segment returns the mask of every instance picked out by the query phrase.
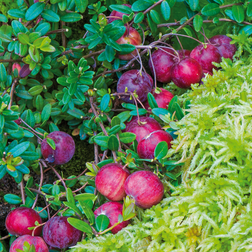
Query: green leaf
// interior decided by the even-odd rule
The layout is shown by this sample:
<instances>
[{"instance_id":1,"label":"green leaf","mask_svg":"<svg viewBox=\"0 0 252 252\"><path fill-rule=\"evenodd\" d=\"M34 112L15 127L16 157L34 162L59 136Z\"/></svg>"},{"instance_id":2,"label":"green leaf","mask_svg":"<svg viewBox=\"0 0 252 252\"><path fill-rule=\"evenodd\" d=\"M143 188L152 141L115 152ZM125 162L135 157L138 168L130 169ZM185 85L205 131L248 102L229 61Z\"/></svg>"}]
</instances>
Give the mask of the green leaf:
<instances>
[{"instance_id":1,"label":"green leaf","mask_svg":"<svg viewBox=\"0 0 252 252\"><path fill-rule=\"evenodd\" d=\"M84 13L86 9L86 8L88 5L88 0L75 0L75 2L76 6L81 13Z\"/></svg>"},{"instance_id":2,"label":"green leaf","mask_svg":"<svg viewBox=\"0 0 252 252\"><path fill-rule=\"evenodd\" d=\"M159 24L161 23L159 15L160 15L157 11L153 10L151 10L150 13L151 19L152 19L154 23Z\"/></svg>"},{"instance_id":3,"label":"green leaf","mask_svg":"<svg viewBox=\"0 0 252 252\"><path fill-rule=\"evenodd\" d=\"M2 133L4 126L5 121L5 117L4 116L0 114L0 133Z\"/></svg>"},{"instance_id":4,"label":"green leaf","mask_svg":"<svg viewBox=\"0 0 252 252\"><path fill-rule=\"evenodd\" d=\"M90 223L90 225L93 225L95 221L95 216L92 210L85 201L79 201L80 206L82 207L83 211L88 219Z\"/></svg>"},{"instance_id":5,"label":"green leaf","mask_svg":"<svg viewBox=\"0 0 252 252\"><path fill-rule=\"evenodd\" d=\"M110 222L109 218L105 215L102 214L98 216L95 221L95 226L97 231L100 232L104 231L108 226Z\"/></svg>"},{"instance_id":6,"label":"green leaf","mask_svg":"<svg viewBox=\"0 0 252 252\"><path fill-rule=\"evenodd\" d=\"M58 6L60 10L61 11L65 11L67 7L67 0L61 0L58 4ZM58 0L53 0L53 2L57 1Z\"/></svg>"},{"instance_id":7,"label":"green leaf","mask_svg":"<svg viewBox=\"0 0 252 252\"><path fill-rule=\"evenodd\" d=\"M203 23L203 19L201 15L196 15L193 20L193 25L196 32L199 32L201 30Z\"/></svg>"},{"instance_id":8,"label":"green leaf","mask_svg":"<svg viewBox=\"0 0 252 252\"><path fill-rule=\"evenodd\" d=\"M152 2L151 1L139 0L135 2L134 2L131 7L132 11L136 12L143 11L150 7L152 4Z\"/></svg>"},{"instance_id":9,"label":"green leaf","mask_svg":"<svg viewBox=\"0 0 252 252\"><path fill-rule=\"evenodd\" d=\"M25 12L21 10L17 9L10 9L12 10L8 10L7 14L8 12L8 16L9 15L16 18L25 18Z\"/></svg>"},{"instance_id":10,"label":"green leaf","mask_svg":"<svg viewBox=\"0 0 252 252\"><path fill-rule=\"evenodd\" d=\"M77 118L82 119L85 115L86 114L82 111L76 108L75 108L71 110L69 110L71 109L67 110L67 113Z\"/></svg>"},{"instance_id":11,"label":"green leaf","mask_svg":"<svg viewBox=\"0 0 252 252\"><path fill-rule=\"evenodd\" d=\"M18 196L13 194L5 194L4 197L5 201L9 203L10 204L14 204L14 205L22 203L22 199Z\"/></svg>"},{"instance_id":12,"label":"green leaf","mask_svg":"<svg viewBox=\"0 0 252 252\"><path fill-rule=\"evenodd\" d=\"M152 33L155 34L157 33L157 24L154 23L149 13L147 13L147 17L148 23Z\"/></svg>"},{"instance_id":13,"label":"green leaf","mask_svg":"<svg viewBox=\"0 0 252 252\"><path fill-rule=\"evenodd\" d=\"M30 46L29 49L29 54L31 58L34 62L38 63L40 58L38 49L33 46Z\"/></svg>"},{"instance_id":14,"label":"green leaf","mask_svg":"<svg viewBox=\"0 0 252 252\"><path fill-rule=\"evenodd\" d=\"M97 196L91 193L82 193L84 194L79 194L75 196L75 199L79 201L84 201L89 200L96 201L94 200L98 197Z\"/></svg>"},{"instance_id":15,"label":"green leaf","mask_svg":"<svg viewBox=\"0 0 252 252\"><path fill-rule=\"evenodd\" d=\"M239 34L242 34L243 31L249 35L251 35L252 33L252 25L247 25L243 27L242 27L239 32Z\"/></svg>"},{"instance_id":16,"label":"green leaf","mask_svg":"<svg viewBox=\"0 0 252 252\"><path fill-rule=\"evenodd\" d=\"M42 121L43 122L47 121L50 117L51 113L51 107L52 109L51 103L50 105L49 103L45 105L41 113L41 117Z\"/></svg>"},{"instance_id":17,"label":"green leaf","mask_svg":"<svg viewBox=\"0 0 252 252\"><path fill-rule=\"evenodd\" d=\"M20 33L18 34L18 38L20 42L20 43L25 44L23 45L29 44L29 35L28 35L24 33Z\"/></svg>"},{"instance_id":18,"label":"green leaf","mask_svg":"<svg viewBox=\"0 0 252 252\"><path fill-rule=\"evenodd\" d=\"M172 115L175 111L175 102L176 104L178 100L178 96L177 95L173 97L168 106L168 110Z\"/></svg>"},{"instance_id":19,"label":"green leaf","mask_svg":"<svg viewBox=\"0 0 252 252\"><path fill-rule=\"evenodd\" d=\"M6 251L1 241L0 243L0 252L6 252Z\"/></svg>"},{"instance_id":20,"label":"green leaf","mask_svg":"<svg viewBox=\"0 0 252 252\"><path fill-rule=\"evenodd\" d=\"M233 5L232 8L232 13L234 18L236 22L240 23L244 21L245 16L244 9L242 5Z\"/></svg>"},{"instance_id":21,"label":"green leaf","mask_svg":"<svg viewBox=\"0 0 252 252\"><path fill-rule=\"evenodd\" d=\"M41 13L41 16L46 20L50 22L59 22L60 20L60 18L58 14L51 10L47 9L45 10Z\"/></svg>"},{"instance_id":22,"label":"green leaf","mask_svg":"<svg viewBox=\"0 0 252 252\"><path fill-rule=\"evenodd\" d=\"M17 157L21 155L23 153L29 148L30 144L30 142L28 141L24 141L26 142L23 142L17 145L13 148L10 150L8 151L12 153L13 157Z\"/></svg>"},{"instance_id":23,"label":"green leaf","mask_svg":"<svg viewBox=\"0 0 252 252\"><path fill-rule=\"evenodd\" d=\"M27 187L25 187L25 192L29 198L33 199L34 201L36 197L34 193Z\"/></svg>"},{"instance_id":24,"label":"green leaf","mask_svg":"<svg viewBox=\"0 0 252 252\"><path fill-rule=\"evenodd\" d=\"M7 23L8 21L7 17L5 15L1 14L0 15L0 22L2 22Z\"/></svg>"},{"instance_id":25,"label":"green leaf","mask_svg":"<svg viewBox=\"0 0 252 252\"><path fill-rule=\"evenodd\" d=\"M0 63L0 82L5 82L7 79L7 74L5 66L4 67L3 63Z\"/></svg>"},{"instance_id":26,"label":"green leaf","mask_svg":"<svg viewBox=\"0 0 252 252\"><path fill-rule=\"evenodd\" d=\"M121 126L120 125L117 125L113 126L110 130L109 128L108 132L110 135L112 134L115 134L119 132L121 130Z\"/></svg>"},{"instance_id":27,"label":"green leaf","mask_svg":"<svg viewBox=\"0 0 252 252\"><path fill-rule=\"evenodd\" d=\"M58 77L57 80L58 83L63 86L67 86L70 84L67 82L67 78L62 76L63 77Z\"/></svg>"},{"instance_id":28,"label":"green leaf","mask_svg":"<svg viewBox=\"0 0 252 252\"><path fill-rule=\"evenodd\" d=\"M107 108L108 108L110 100L110 95L109 94L105 94L102 98L100 105L100 108L103 113Z\"/></svg>"},{"instance_id":29,"label":"green leaf","mask_svg":"<svg viewBox=\"0 0 252 252\"><path fill-rule=\"evenodd\" d=\"M38 111L42 111L42 110L44 106L44 101L42 96L40 95L39 94L36 98L35 106Z\"/></svg>"},{"instance_id":30,"label":"green leaf","mask_svg":"<svg viewBox=\"0 0 252 252\"><path fill-rule=\"evenodd\" d=\"M125 111L123 112L122 112L116 116L121 120L121 122L125 122L130 116L130 111Z\"/></svg>"},{"instance_id":31,"label":"green leaf","mask_svg":"<svg viewBox=\"0 0 252 252\"><path fill-rule=\"evenodd\" d=\"M94 142L98 145L105 148L108 148L108 143L109 137L107 136L97 136L94 138Z\"/></svg>"},{"instance_id":32,"label":"green leaf","mask_svg":"<svg viewBox=\"0 0 252 252\"><path fill-rule=\"evenodd\" d=\"M131 8L127 6L121 5L110 5L110 7L109 5L110 9L123 13L127 14L131 14L132 12Z\"/></svg>"},{"instance_id":33,"label":"green leaf","mask_svg":"<svg viewBox=\"0 0 252 252\"><path fill-rule=\"evenodd\" d=\"M129 15L123 14L122 19L123 23L125 24L131 21L134 15L134 14L132 11L131 15L127 16Z\"/></svg>"},{"instance_id":34,"label":"green leaf","mask_svg":"<svg viewBox=\"0 0 252 252\"><path fill-rule=\"evenodd\" d=\"M9 121L16 120L19 118L19 113L8 109L5 109L2 113L2 115L6 116L5 117L5 121Z\"/></svg>"},{"instance_id":35,"label":"green leaf","mask_svg":"<svg viewBox=\"0 0 252 252\"><path fill-rule=\"evenodd\" d=\"M69 188L74 186L77 182L78 180L77 179L73 179L73 178L77 177L74 175L69 176L67 179L71 179L72 180L66 180L65 182L67 186L68 188L69 186Z\"/></svg>"},{"instance_id":36,"label":"green leaf","mask_svg":"<svg viewBox=\"0 0 252 252\"><path fill-rule=\"evenodd\" d=\"M120 125L121 121L119 117L115 116L114 116L111 121L111 127L113 127L119 125Z\"/></svg>"},{"instance_id":37,"label":"green leaf","mask_svg":"<svg viewBox=\"0 0 252 252\"><path fill-rule=\"evenodd\" d=\"M7 25L2 25L0 29L0 40L2 40L4 42L12 42L12 27Z\"/></svg>"},{"instance_id":38,"label":"green leaf","mask_svg":"<svg viewBox=\"0 0 252 252\"><path fill-rule=\"evenodd\" d=\"M67 220L69 224L76 228L77 229L83 232L92 234L93 233L91 227L85 222L81 220L75 218L69 217Z\"/></svg>"},{"instance_id":39,"label":"green leaf","mask_svg":"<svg viewBox=\"0 0 252 252\"><path fill-rule=\"evenodd\" d=\"M136 216L135 209L135 205L136 204L132 203L126 207L127 208L123 210L123 221L127 221L127 220L131 219ZM118 220L119 222L119 219Z\"/></svg>"},{"instance_id":40,"label":"green leaf","mask_svg":"<svg viewBox=\"0 0 252 252\"><path fill-rule=\"evenodd\" d=\"M32 161L34 161L40 158L40 156L37 152L29 151L25 151L24 153L20 155L21 158L25 160Z\"/></svg>"},{"instance_id":41,"label":"green leaf","mask_svg":"<svg viewBox=\"0 0 252 252\"><path fill-rule=\"evenodd\" d=\"M71 13L67 13L60 17L60 20L64 22L76 22L80 21L83 17L81 14L72 12Z\"/></svg>"},{"instance_id":42,"label":"green leaf","mask_svg":"<svg viewBox=\"0 0 252 252\"><path fill-rule=\"evenodd\" d=\"M69 188L67 188L66 197L67 197L67 201L72 204L75 204L75 200L71 189Z\"/></svg>"},{"instance_id":43,"label":"green leaf","mask_svg":"<svg viewBox=\"0 0 252 252\"><path fill-rule=\"evenodd\" d=\"M116 136L115 135L111 135L109 138L108 143L108 148L113 151L117 151L119 147L119 142Z\"/></svg>"},{"instance_id":44,"label":"green leaf","mask_svg":"<svg viewBox=\"0 0 252 252\"><path fill-rule=\"evenodd\" d=\"M106 59L108 62L112 62L114 58L115 54L115 50L111 47L112 46L106 45L105 52Z\"/></svg>"},{"instance_id":45,"label":"green leaf","mask_svg":"<svg viewBox=\"0 0 252 252\"><path fill-rule=\"evenodd\" d=\"M33 96L40 94L43 90L43 86L39 85L37 85L33 87L28 90L29 93Z\"/></svg>"},{"instance_id":46,"label":"green leaf","mask_svg":"<svg viewBox=\"0 0 252 252\"><path fill-rule=\"evenodd\" d=\"M215 3L210 3L206 5L202 8L201 13L206 16L212 16L217 15L220 11L219 5Z\"/></svg>"},{"instance_id":47,"label":"green leaf","mask_svg":"<svg viewBox=\"0 0 252 252\"><path fill-rule=\"evenodd\" d=\"M39 213L39 214L41 218L46 219L48 218L48 215L46 210L45 209L42 211L43 208L41 207L35 207L34 210L41 213Z\"/></svg>"},{"instance_id":48,"label":"green leaf","mask_svg":"<svg viewBox=\"0 0 252 252\"><path fill-rule=\"evenodd\" d=\"M119 138L121 142L126 143L126 144L129 143L133 142L136 138L136 135L134 133L128 132L124 132L120 134L119 133Z\"/></svg>"},{"instance_id":49,"label":"green leaf","mask_svg":"<svg viewBox=\"0 0 252 252\"><path fill-rule=\"evenodd\" d=\"M30 43L33 43L36 39L40 38L41 35L40 32L33 32L29 34L29 39Z\"/></svg>"},{"instance_id":50,"label":"green leaf","mask_svg":"<svg viewBox=\"0 0 252 252\"><path fill-rule=\"evenodd\" d=\"M48 45L40 47L40 50L46 52L54 52L56 50L54 46L50 45Z\"/></svg>"},{"instance_id":51,"label":"green leaf","mask_svg":"<svg viewBox=\"0 0 252 252\"><path fill-rule=\"evenodd\" d=\"M148 93L147 97L149 105L151 108L151 109L156 108L158 108L158 105L154 97L151 93Z\"/></svg>"},{"instance_id":52,"label":"green leaf","mask_svg":"<svg viewBox=\"0 0 252 252\"><path fill-rule=\"evenodd\" d=\"M76 80L73 80L73 83L72 81L68 90L69 95L71 96L76 92L77 88L77 83L78 79L76 76Z\"/></svg>"},{"instance_id":53,"label":"green leaf","mask_svg":"<svg viewBox=\"0 0 252 252\"><path fill-rule=\"evenodd\" d=\"M186 27L184 27L183 30L185 31L188 36L192 37L192 33L191 30Z\"/></svg>"},{"instance_id":54,"label":"green leaf","mask_svg":"<svg viewBox=\"0 0 252 252\"><path fill-rule=\"evenodd\" d=\"M52 188L52 194L53 196L57 196L60 192L60 188L59 185L55 184L54 184Z\"/></svg>"},{"instance_id":55,"label":"green leaf","mask_svg":"<svg viewBox=\"0 0 252 252\"><path fill-rule=\"evenodd\" d=\"M169 114L169 111L165 109L161 108L156 108L152 109L153 114L159 117L161 115L165 115Z\"/></svg>"},{"instance_id":56,"label":"green leaf","mask_svg":"<svg viewBox=\"0 0 252 252\"><path fill-rule=\"evenodd\" d=\"M121 55L128 54L134 51L136 48L134 45L128 44L122 44L120 45L121 49L120 53Z\"/></svg>"},{"instance_id":57,"label":"green leaf","mask_svg":"<svg viewBox=\"0 0 252 252\"><path fill-rule=\"evenodd\" d=\"M225 9L225 13L230 19L234 20L233 13L232 15L232 10L228 9Z\"/></svg>"},{"instance_id":58,"label":"green leaf","mask_svg":"<svg viewBox=\"0 0 252 252\"><path fill-rule=\"evenodd\" d=\"M169 172L164 173L170 178L174 180L178 179L177 178L175 175Z\"/></svg>"},{"instance_id":59,"label":"green leaf","mask_svg":"<svg viewBox=\"0 0 252 252\"><path fill-rule=\"evenodd\" d=\"M142 22L144 18L144 14L141 12L139 12L139 14L138 12L134 18L134 23L141 23Z\"/></svg>"},{"instance_id":60,"label":"green leaf","mask_svg":"<svg viewBox=\"0 0 252 252\"><path fill-rule=\"evenodd\" d=\"M105 78L102 76L101 76L95 81L94 86L94 88L98 89L102 89L100 88L104 87L105 82Z\"/></svg>"},{"instance_id":61,"label":"green leaf","mask_svg":"<svg viewBox=\"0 0 252 252\"><path fill-rule=\"evenodd\" d=\"M45 7L45 3L39 2L36 3L30 6L28 10L26 11L25 18L28 22L29 21L34 19L41 14Z\"/></svg>"},{"instance_id":62,"label":"green leaf","mask_svg":"<svg viewBox=\"0 0 252 252\"><path fill-rule=\"evenodd\" d=\"M189 5L192 11L196 11L199 5L199 0L189 0Z\"/></svg>"},{"instance_id":63,"label":"green leaf","mask_svg":"<svg viewBox=\"0 0 252 252\"><path fill-rule=\"evenodd\" d=\"M161 12L166 22L167 21L168 21L170 17L171 11L169 4L165 1L162 2L160 8L161 6Z\"/></svg>"},{"instance_id":64,"label":"green leaf","mask_svg":"<svg viewBox=\"0 0 252 252\"><path fill-rule=\"evenodd\" d=\"M27 123L32 127L36 126L35 125L35 119L33 113L30 109L26 110L22 115L22 119L26 121L26 123Z\"/></svg>"},{"instance_id":65,"label":"green leaf","mask_svg":"<svg viewBox=\"0 0 252 252\"><path fill-rule=\"evenodd\" d=\"M252 17L252 1L250 1L247 7L247 13L246 11L247 16Z\"/></svg>"},{"instance_id":66,"label":"green leaf","mask_svg":"<svg viewBox=\"0 0 252 252\"><path fill-rule=\"evenodd\" d=\"M40 24L36 27L35 32L40 32L41 36L43 36L51 29L51 25L49 23L45 22L45 23Z\"/></svg>"},{"instance_id":67,"label":"green leaf","mask_svg":"<svg viewBox=\"0 0 252 252\"><path fill-rule=\"evenodd\" d=\"M11 24L13 29L14 34L17 36L18 33L27 33L28 31L28 29L20 22L16 20L13 20Z\"/></svg>"},{"instance_id":68,"label":"green leaf","mask_svg":"<svg viewBox=\"0 0 252 252\"><path fill-rule=\"evenodd\" d=\"M161 159L166 156L166 155L168 151L168 146L167 142L163 141L161 142L159 142L156 147L154 153L155 158L160 159Z\"/></svg>"},{"instance_id":69,"label":"green leaf","mask_svg":"<svg viewBox=\"0 0 252 252\"><path fill-rule=\"evenodd\" d=\"M75 212L80 216L83 216L80 210L75 204L76 203L64 202L63 203L63 204L71 209Z\"/></svg>"},{"instance_id":70,"label":"green leaf","mask_svg":"<svg viewBox=\"0 0 252 252\"><path fill-rule=\"evenodd\" d=\"M184 115L183 111L177 102L175 104L175 108L176 114L175 114L179 121L180 120L184 117Z\"/></svg>"},{"instance_id":71,"label":"green leaf","mask_svg":"<svg viewBox=\"0 0 252 252\"><path fill-rule=\"evenodd\" d=\"M56 145L53 139L49 137L46 137L46 140L49 146L54 150L56 149Z\"/></svg>"},{"instance_id":72,"label":"green leaf","mask_svg":"<svg viewBox=\"0 0 252 252\"><path fill-rule=\"evenodd\" d=\"M6 165L1 165L0 168L0 179L2 179L5 175L7 171L6 170Z\"/></svg>"}]
</instances>

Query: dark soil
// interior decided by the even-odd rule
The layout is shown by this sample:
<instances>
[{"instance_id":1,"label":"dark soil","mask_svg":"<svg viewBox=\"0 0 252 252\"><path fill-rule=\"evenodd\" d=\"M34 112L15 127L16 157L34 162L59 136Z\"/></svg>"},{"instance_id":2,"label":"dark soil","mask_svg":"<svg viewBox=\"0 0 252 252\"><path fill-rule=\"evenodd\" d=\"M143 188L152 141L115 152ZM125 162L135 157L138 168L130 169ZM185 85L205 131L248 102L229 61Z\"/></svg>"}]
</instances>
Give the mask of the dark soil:
<instances>
[{"instance_id":1,"label":"dark soil","mask_svg":"<svg viewBox=\"0 0 252 252\"><path fill-rule=\"evenodd\" d=\"M4 199L4 195L10 193L17 194L15 195L20 195L20 191L17 186L17 184L13 178L10 175L6 174L0 181L0 236L4 236L8 234L6 229L5 226L5 219L8 213L11 209L13 207L15 207L15 205L11 205L5 202Z\"/></svg>"}]
</instances>

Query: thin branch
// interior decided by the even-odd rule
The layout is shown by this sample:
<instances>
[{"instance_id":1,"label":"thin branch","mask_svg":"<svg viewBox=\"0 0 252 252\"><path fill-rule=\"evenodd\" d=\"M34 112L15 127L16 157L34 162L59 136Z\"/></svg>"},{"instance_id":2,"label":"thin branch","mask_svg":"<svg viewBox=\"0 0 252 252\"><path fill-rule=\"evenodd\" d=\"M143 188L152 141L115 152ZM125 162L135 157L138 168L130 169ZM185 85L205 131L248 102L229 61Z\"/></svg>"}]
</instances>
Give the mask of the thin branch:
<instances>
[{"instance_id":1,"label":"thin branch","mask_svg":"<svg viewBox=\"0 0 252 252\"><path fill-rule=\"evenodd\" d=\"M87 186L88 184L88 183L87 181L84 185L77 189L71 192L75 193L81 190Z\"/></svg>"},{"instance_id":2,"label":"thin branch","mask_svg":"<svg viewBox=\"0 0 252 252\"><path fill-rule=\"evenodd\" d=\"M61 28L63 29L59 29L52 31L50 31L45 34L45 36L52 34L61 33L68 32L68 29L66 28Z\"/></svg>"},{"instance_id":3,"label":"thin branch","mask_svg":"<svg viewBox=\"0 0 252 252\"><path fill-rule=\"evenodd\" d=\"M68 181L76 179L83 175L88 169L86 168L82 173L77 176L73 178L65 179L62 180L67 181Z\"/></svg>"},{"instance_id":4,"label":"thin branch","mask_svg":"<svg viewBox=\"0 0 252 252\"><path fill-rule=\"evenodd\" d=\"M66 37L66 36L64 32L62 34L62 45L65 49L67 44ZM63 27L65 24L66 23L62 21L61 24L63 30Z\"/></svg>"},{"instance_id":5,"label":"thin branch","mask_svg":"<svg viewBox=\"0 0 252 252\"><path fill-rule=\"evenodd\" d=\"M22 59L18 58L20 59L14 59L16 60L12 59L0 59L0 62L22 62Z\"/></svg>"},{"instance_id":6,"label":"thin branch","mask_svg":"<svg viewBox=\"0 0 252 252\"><path fill-rule=\"evenodd\" d=\"M23 178L20 183L20 188L22 200L23 204L25 204L25 198L24 189Z\"/></svg>"},{"instance_id":7,"label":"thin branch","mask_svg":"<svg viewBox=\"0 0 252 252\"><path fill-rule=\"evenodd\" d=\"M40 171L40 182L38 190L40 191L43 184L43 167L41 163L39 161ZM34 209L37 203L38 197L39 196L37 193L35 200L33 204L32 209Z\"/></svg>"},{"instance_id":8,"label":"thin branch","mask_svg":"<svg viewBox=\"0 0 252 252\"><path fill-rule=\"evenodd\" d=\"M102 53L102 52L106 50L104 49L102 49L102 50L91 53L84 56L82 58L86 59ZM67 67L69 65L64 65L59 68L61 70ZM79 61L81 59L74 59L73 62L75 62L75 63ZM71 53L70 51L69 53Z\"/></svg>"},{"instance_id":9,"label":"thin branch","mask_svg":"<svg viewBox=\"0 0 252 252\"><path fill-rule=\"evenodd\" d=\"M49 165L49 166L53 171L59 179L64 187L67 192L67 187L64 180L56 170L53 166Z\"/></svg>"},{"instance_id":10,"label":"thin branch","mask_svg":"<svg viewBox=\"0 0 252 252\"><path fill-rule=\"evenodd\" d=\"M10 237L10 235L7 235L3 237L0 237L0 241L4 240Z\"/></svg>"},{"instance_id":11,"label":"thin branch","mask_svg":"<svg viewBox=\"0 0 252 252\"><path fill-rule=\"evenodd\" d=\"M99 153L98 150L98 146L95 142L94 144L94 152L95 164L98 164L99 162L98 157ZM96 130L95 132L94 130L94 136L98 135L97 134Z\"/></svg>"},{"instance_id":12,"label":"thin branch","mask_svg":"<svg viewBox=\"0 0 252 252\"><path fill-rule=\"evenodd\" d=\"M10 97L10 101L8 107L8 109L10 109L12 105L13 101L13 97L16 84L17 84L18 78L15 78L12 84L11 88Z\"/></svg>"}]
</instances>

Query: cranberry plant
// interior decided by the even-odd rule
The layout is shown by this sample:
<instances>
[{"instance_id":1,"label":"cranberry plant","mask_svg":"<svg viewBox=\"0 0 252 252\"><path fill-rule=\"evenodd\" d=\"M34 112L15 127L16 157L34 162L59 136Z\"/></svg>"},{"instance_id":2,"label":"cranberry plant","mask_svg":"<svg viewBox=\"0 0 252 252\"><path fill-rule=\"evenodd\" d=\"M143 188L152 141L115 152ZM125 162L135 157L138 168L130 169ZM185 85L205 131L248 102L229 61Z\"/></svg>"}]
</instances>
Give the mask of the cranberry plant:
<instances>
[{"instance_id":1,"label":"cranberry plant","mask_svg":"<svg viewBox=\"0 0 252 252\"><path fill-rule=\"evenodd\" d=\"M98 237L137 216L141 219L142 212L138 208L134 210L135 200L130 196L125 198L115 221L111 225L109 216L102 214L98 216L93 212L107 202L103 194L97 192L95 178L101 167L113 163L118 163L132 173L142 170L155 171L165 186L165 198L182 182L182 165L188 165L187 153L193 150L187 148L186 137L175 140L179 132L183 132L185 116L194 97L190 97L190 89L193 83L199 83L206 73L205 84L211 74L225 65L217 65L224 58L231 58L225 63L232 65L233 55L241 58L244 47L250 54L250 44L252 5L249 1L235 2L220 0L209 1L141 0L120 1L114 0L101 1L87 0L17 0L15 9L9 9L7 13L0 14L0 149L0 180L5 176L11 176L20 188L20 195L7 194L3 197L7 203L34 209L39 212L45 223L33 226L35 230L57 215L70 216L67 221L73 227L83 232L82 238L90 239L94 237ZM83 171L66 178L60 173L60 165L71 160L75 147L69 135L60 131L63 124L67 124L73 135L77 135L84 141L94 145L94 160L83 164ZM137 133L127 130L127 124L134 120L144 128L147 123L143 117L153 119L162 129L151 131L139 141ZM216 40L209 41L210 37L228 32L233 41L227 37L224 48L230 54L226 57L220 53L221 44ZM44 183L43 173L49 169L55 173L55 181L51 184ZM209 50L208 63L200 62L198 50ZM157 52L165 58L166 69L162 72ZM158 95L163 94L168 90L166 105L161 105ZM40 184L35 183L30 171L40 173ZM76 26L82 31L82 36L75 34ZM186 50L194 49L186 59ZM0 242L0 250L5 251L4 245ZM176 151L181 148L185 151L181 154ZM174 139L176 148L171 145Z\"/></svg>"}]
</instances>

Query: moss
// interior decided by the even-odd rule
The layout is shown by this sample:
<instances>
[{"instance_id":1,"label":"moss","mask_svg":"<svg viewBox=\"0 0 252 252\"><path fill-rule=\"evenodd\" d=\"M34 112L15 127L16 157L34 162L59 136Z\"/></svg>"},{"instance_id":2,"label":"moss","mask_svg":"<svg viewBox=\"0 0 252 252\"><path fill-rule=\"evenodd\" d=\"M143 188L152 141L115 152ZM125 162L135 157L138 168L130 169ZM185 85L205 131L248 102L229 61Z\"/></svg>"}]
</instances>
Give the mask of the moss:
<instances>
[{"instance_id":1,"label":"moss","mask_svg":"<svg viewBox=\"0 0 252 252\"><path fill-rule=\"evenodd\" d=\"M8 10L18 8L16 1L8 0L0 0L0 15L1 13L3 14L13 19L14 18L8 15L7 14L7 12Z\"/></svg>"}]
</instances>

